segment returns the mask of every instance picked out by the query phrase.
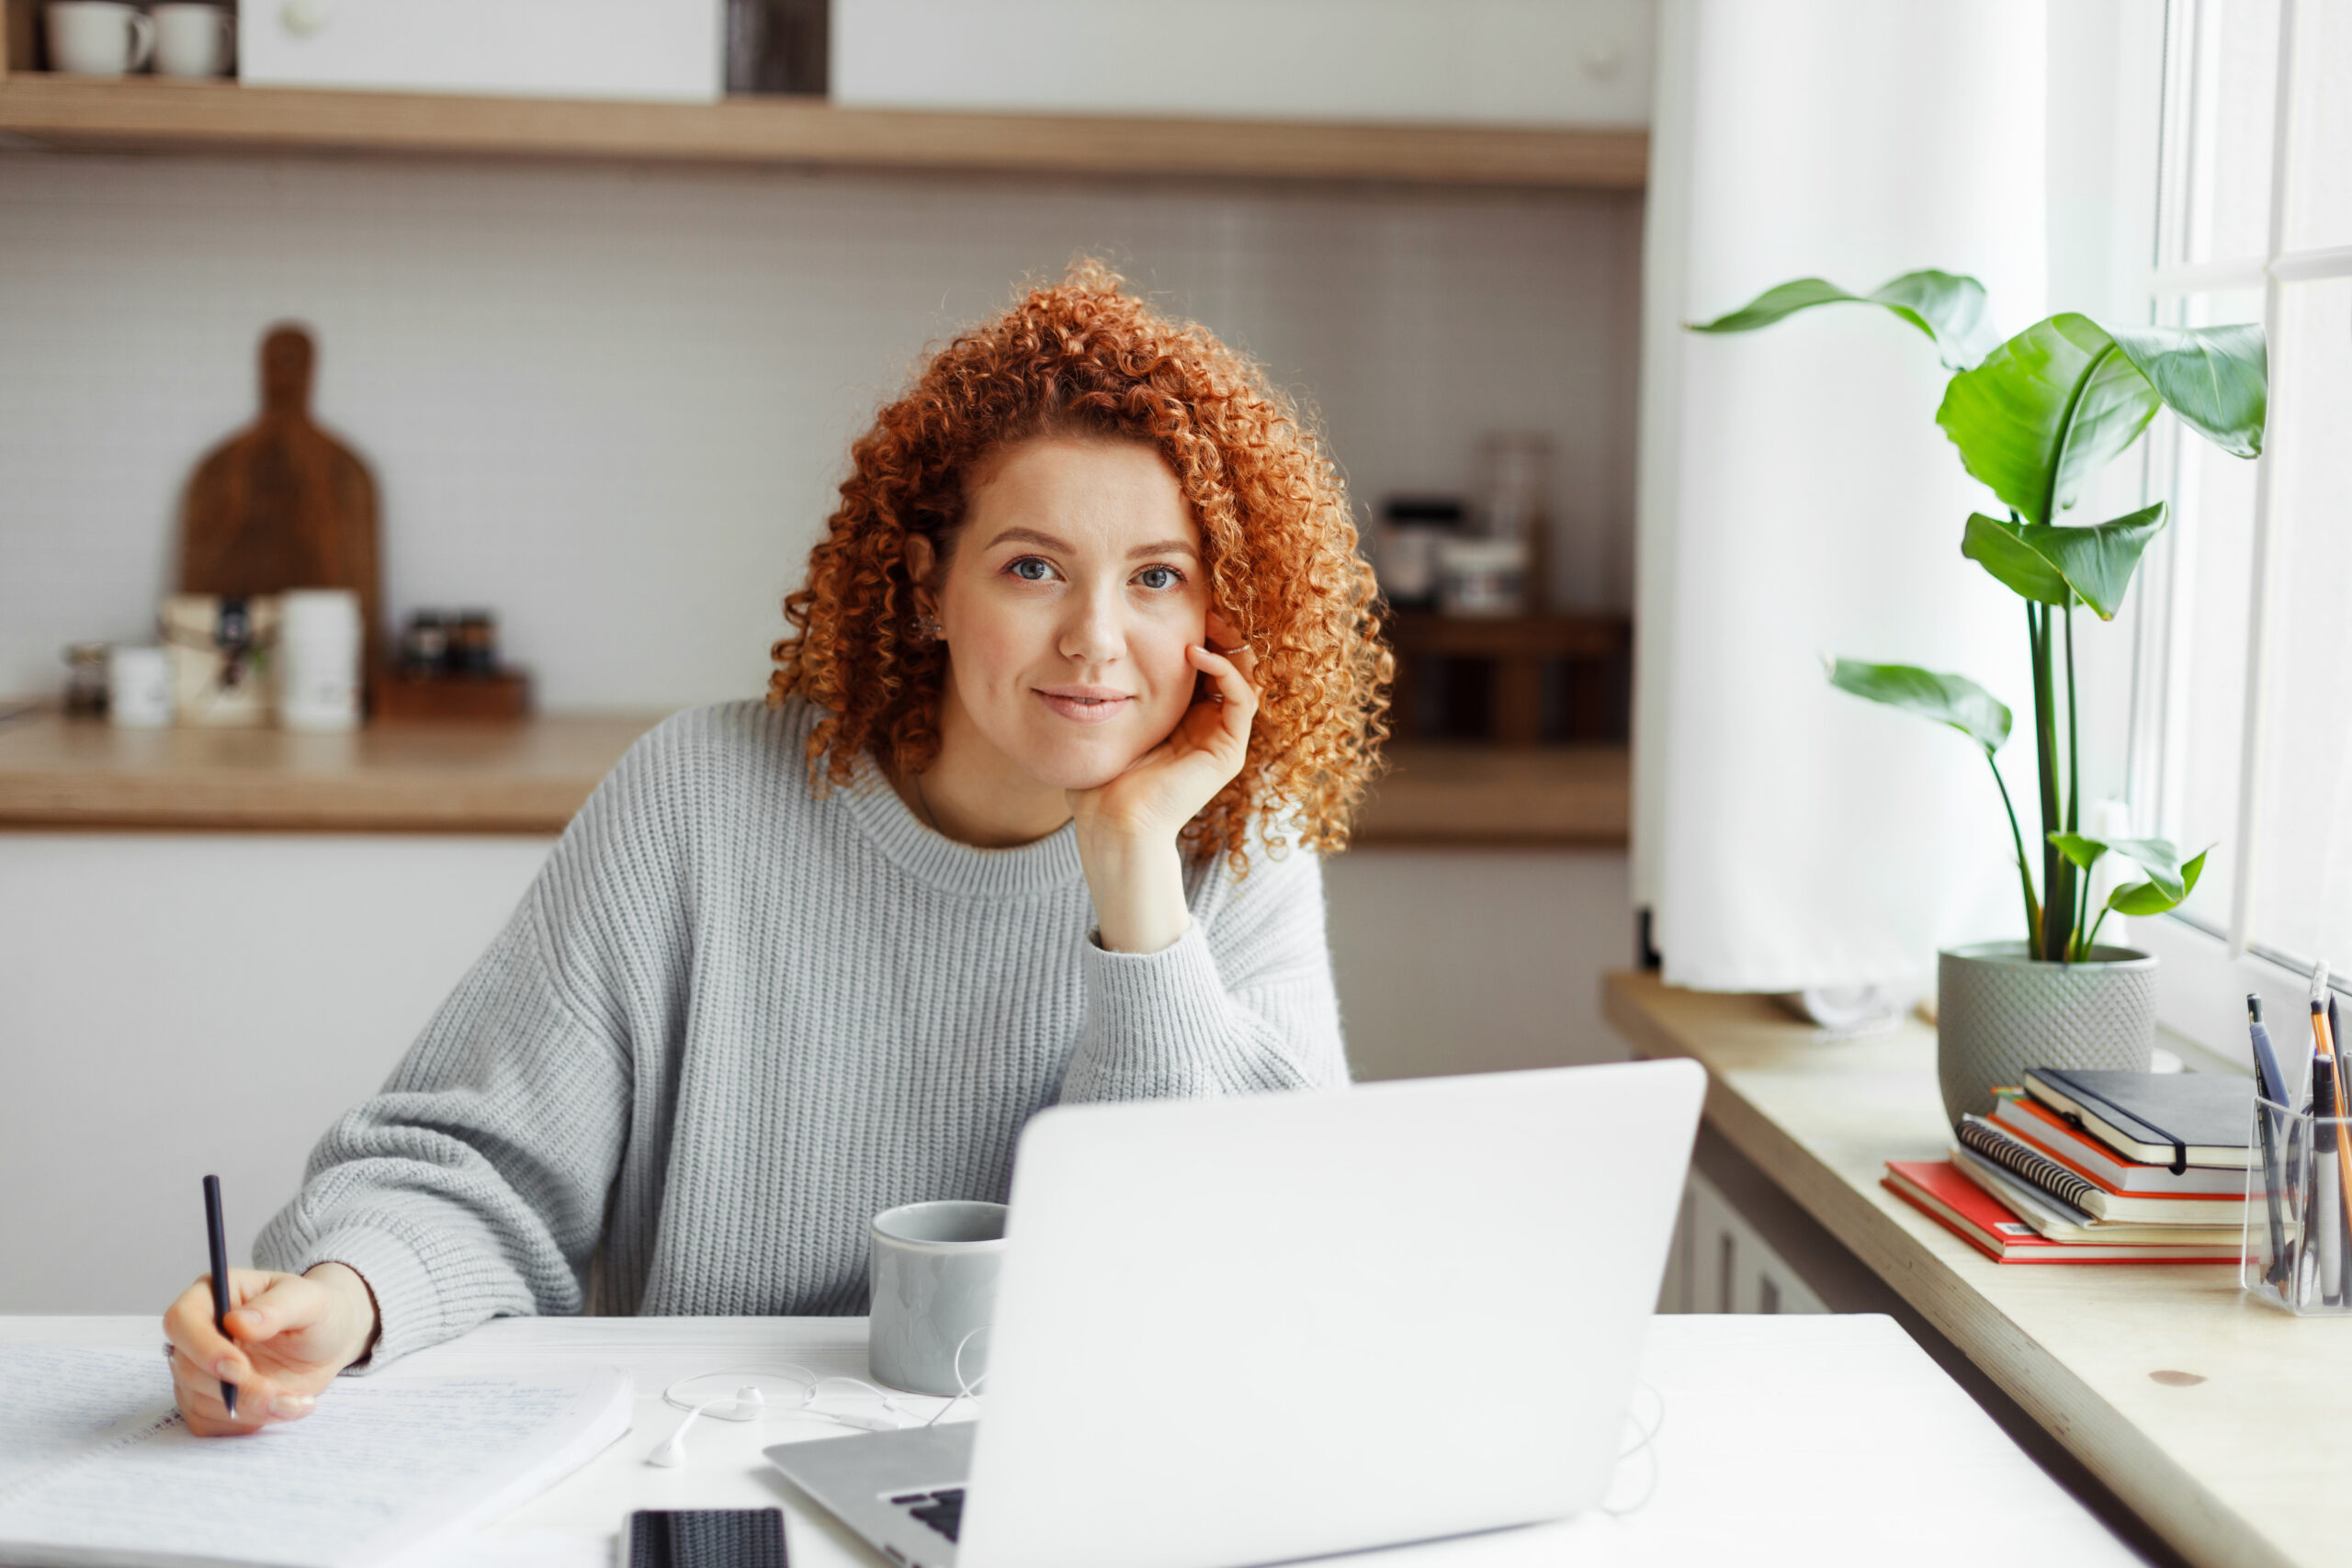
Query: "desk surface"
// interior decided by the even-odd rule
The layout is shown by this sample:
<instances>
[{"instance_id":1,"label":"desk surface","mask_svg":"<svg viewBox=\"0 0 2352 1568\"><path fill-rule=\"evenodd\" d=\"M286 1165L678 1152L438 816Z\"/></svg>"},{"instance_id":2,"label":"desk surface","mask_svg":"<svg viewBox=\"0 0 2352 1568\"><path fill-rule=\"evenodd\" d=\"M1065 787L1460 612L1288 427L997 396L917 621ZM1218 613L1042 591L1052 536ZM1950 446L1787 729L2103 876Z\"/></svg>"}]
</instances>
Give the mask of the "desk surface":
<instances>
[{"instance_id":1,"label":"desk surface","mask_svg":"<svg viewBox=\"0 0 2352 1568\"><path fill-rule=\"evenodd\" d=\"M662 715L542 716L521 723L376 725L349 735L305 735L270 728L133 730L41 711L0 722L0 829L149 829L265 831L558 833L630 745ZM1510 750L1430 745L1390 748L1391 772L1376 784L1361 815L1356 842L1377 845L1622 847L1628 824L1629 754L1622 745Z\"/></svg>"},{"instance_id":2,"label":"desk surface","mask_svg":"<svg viewBox=\"0 0 2352 1568\"><path fill-rule=\"evenodd\" d=\"M1887 1562L1979 1568L1996 1528L2003 1562L2100 1568L2137 1560L2020 1451L1889 1318L1856 1317L1657 1317L1643 1355L1639 1412L1659 1409L1654 1473L1642 1455L1623 1463L1609 1503L1629 1512L1333 1560L1367 1568L1542 1568L1803 1562L1819 1568L1883 1568ZM510 1369L538 1358L591 1358L628 1367L637 1381L637 1427L572 1476L436 1562L445 1568L611 1568L611 1543L629 1509L784 1506L793 1568L888 1568L886 1561L797 1499L760 1454L769 1443L846 1435L844 1428L803 1416L773 1415L760 1425L698 1424L686 1467L656 1471L642 1459L683 1418L660 1400L669 1381L697 1372L793 1360L824 1373L864 1374L865 1319L507 1319L387 1369L385 1378ZM1397 1366L1398 1422L1442 1422L1448 1381L1493 1373L1463 1348L1439 1347ZM156 1340L153 1317L0 1319L0 1338L148 1349ZM1314 1414L1274 1389L1235 1393L1235 1419L1283 1419L1312 1441Z\"/></svg>"},{"instance_id":3,"label":"desk surface","mask_svg":"<svg viewBox=\"0 0 2352 1568\"><path fill-rule=\"evenodd\" d=\"M2352 1508L2338 1505L2352 1472L2352 1320L2297 1320L2242 1296L2233 1266L1999 1266L1879 1185L1887 1158L1939 1158L1951 1144L1934 1077L1935 1032L1914 1021L1891 1037L1828 1043L1760 998L1673 991L1650 976L1616 975L1608 981L1606 1013L1643 1056L1693 1056L1709 1069L1708 1121L1976 1362L2189 1561L2209 1565L2340 1564L2352 1560Z\"/></svg>"}]
</instances>

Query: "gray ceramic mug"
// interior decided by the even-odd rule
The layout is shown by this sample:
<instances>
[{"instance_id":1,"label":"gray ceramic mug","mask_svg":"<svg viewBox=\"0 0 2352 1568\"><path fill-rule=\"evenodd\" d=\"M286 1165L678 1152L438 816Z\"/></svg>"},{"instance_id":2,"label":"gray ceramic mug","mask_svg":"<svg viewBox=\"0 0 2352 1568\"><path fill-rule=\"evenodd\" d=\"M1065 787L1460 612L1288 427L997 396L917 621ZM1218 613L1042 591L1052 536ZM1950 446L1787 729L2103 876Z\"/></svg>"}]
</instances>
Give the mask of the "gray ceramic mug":
<instances>
[{"instance_id":1,"label":"gray ceramic mug","mask_svg":"<svg viewBox=\"0 0 2352 1568\"><path fill-rule=\"evenodd\" d=\"M876 1382L900 1390L935 1395L957 1394L956 1353L963 1347L961 1368L965 1383L977 1387L985 1370L988 1335L980 1333L989 1323L1004 1245L1006 1205L977 1201L941 1201L903 1205L885 1212L870 1221L870 1311L869 1371Z\"/></svg>"}]
</instances>

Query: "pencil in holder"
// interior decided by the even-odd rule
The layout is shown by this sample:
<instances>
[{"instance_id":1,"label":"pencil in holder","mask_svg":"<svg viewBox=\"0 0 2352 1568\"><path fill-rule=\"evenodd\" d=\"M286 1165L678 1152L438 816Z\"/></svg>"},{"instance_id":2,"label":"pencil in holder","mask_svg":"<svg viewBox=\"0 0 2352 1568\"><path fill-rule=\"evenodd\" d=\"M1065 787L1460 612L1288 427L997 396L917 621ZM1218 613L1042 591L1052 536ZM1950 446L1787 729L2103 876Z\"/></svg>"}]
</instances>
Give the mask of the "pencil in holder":
<instances>
[{"instance_id":1,"label":"pencil in holder","mask_svg":"<svg viewBox=\"0 0 2352 1568\"><path fill-rule=\"evenodd\" d=\"M2300 1315L2352 1314L2352 1117L2323 1117L2291 1110L2256 1096L2254 1104L2241 1282L2245 1291Z\"/></svg>"}]
</instances>

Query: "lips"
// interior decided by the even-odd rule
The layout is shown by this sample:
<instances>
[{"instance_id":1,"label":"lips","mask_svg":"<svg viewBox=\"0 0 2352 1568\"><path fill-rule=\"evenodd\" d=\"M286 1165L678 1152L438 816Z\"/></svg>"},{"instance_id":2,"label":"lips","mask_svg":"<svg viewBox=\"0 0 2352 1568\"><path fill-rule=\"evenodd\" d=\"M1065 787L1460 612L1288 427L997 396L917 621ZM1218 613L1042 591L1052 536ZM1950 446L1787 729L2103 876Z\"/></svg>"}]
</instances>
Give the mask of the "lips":
<instances>
[{"instance_id":1,"label":"lips","mask_svg":"<svg viewBox=\"0 0 2352 1568\"><path fill-rule=\"evenodd\" d=\"M1132 695L1108 687L1078 685L1033 688L1034 694L1057 714L1076 723L1091 725L1105 723L1121 714L1133 700Z\"/></svg>"}]
</instances>

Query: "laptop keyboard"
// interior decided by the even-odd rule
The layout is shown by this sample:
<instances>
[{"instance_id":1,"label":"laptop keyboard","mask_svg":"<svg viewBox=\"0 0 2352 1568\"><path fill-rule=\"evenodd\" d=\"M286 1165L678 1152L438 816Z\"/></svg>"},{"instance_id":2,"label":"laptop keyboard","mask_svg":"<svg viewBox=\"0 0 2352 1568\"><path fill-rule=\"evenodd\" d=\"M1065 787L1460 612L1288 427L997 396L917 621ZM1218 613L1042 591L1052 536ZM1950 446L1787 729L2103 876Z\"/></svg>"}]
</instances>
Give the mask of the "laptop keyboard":
<instances>
[{"instance_id":1,"label":"laptop keyboard","mask_svg":"<svg viewBox=\"0 0 2352 1568\"><path fill-rule=\"evenodd\" d=\"M945 1488L932 1492L917 1492L891 1496L891 1504L906 1507L910 1515L953 1542L957 1541L965 1489L959 1486Z\"/></svg>"}]
</instances>

